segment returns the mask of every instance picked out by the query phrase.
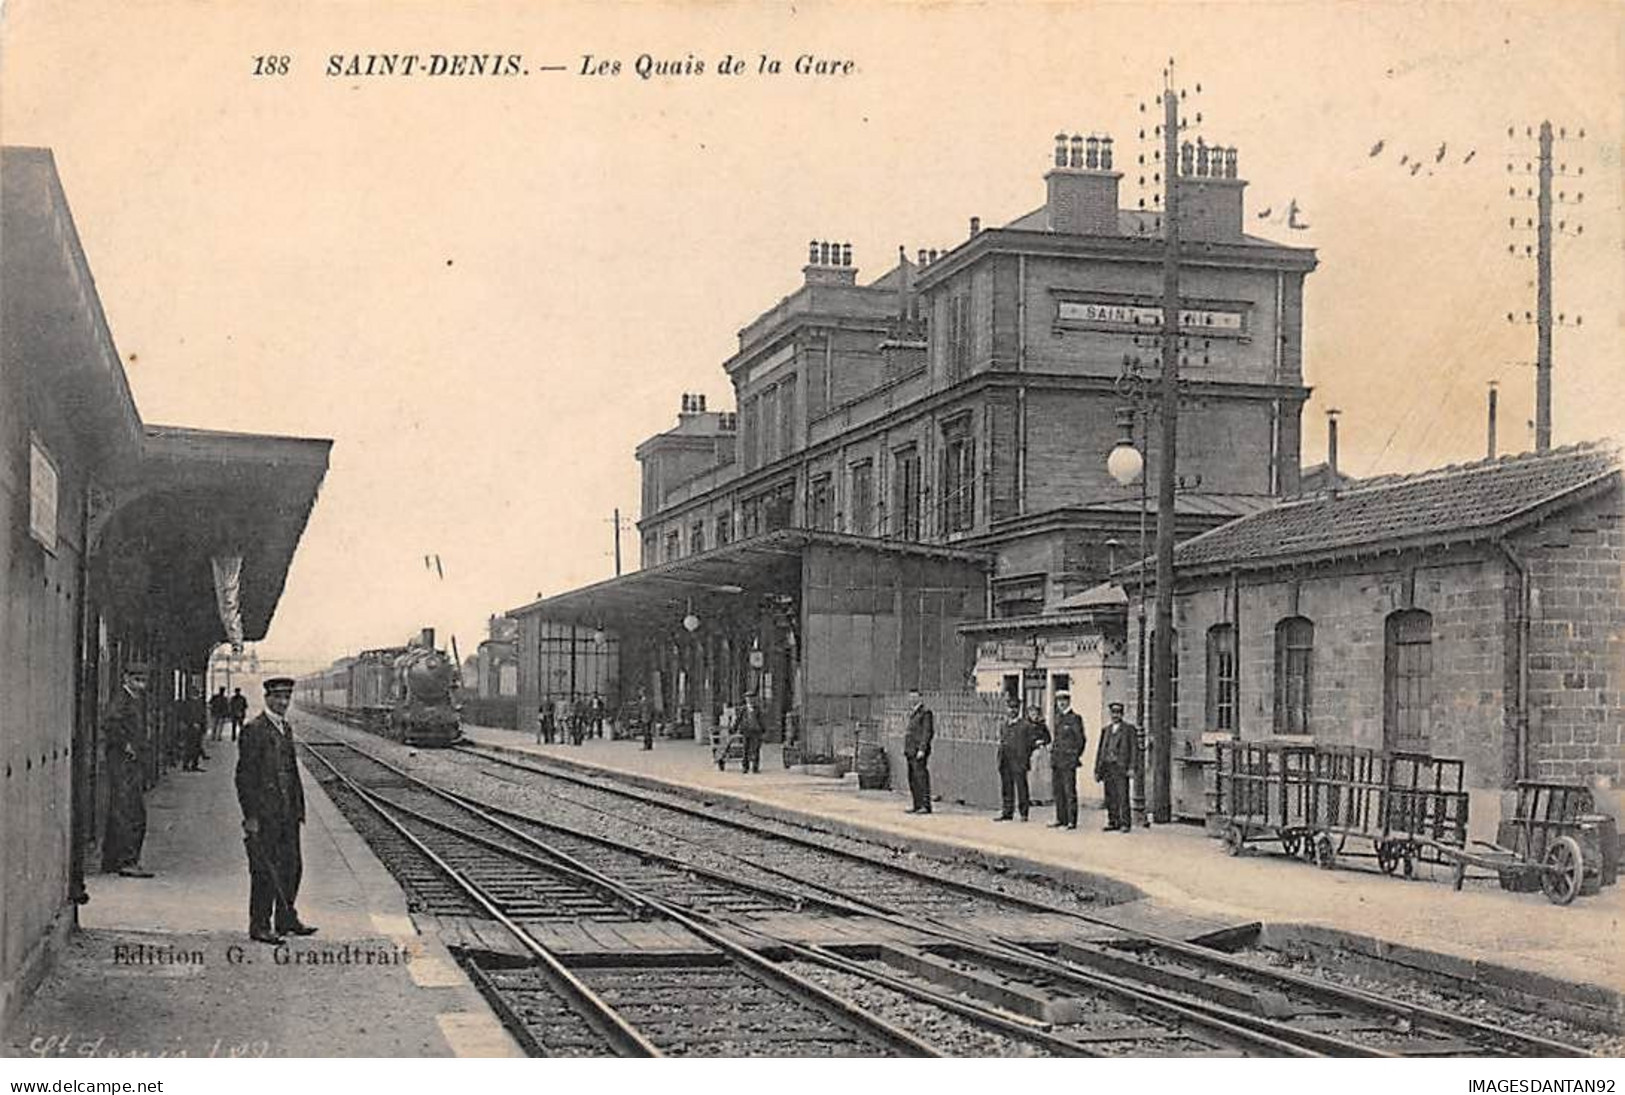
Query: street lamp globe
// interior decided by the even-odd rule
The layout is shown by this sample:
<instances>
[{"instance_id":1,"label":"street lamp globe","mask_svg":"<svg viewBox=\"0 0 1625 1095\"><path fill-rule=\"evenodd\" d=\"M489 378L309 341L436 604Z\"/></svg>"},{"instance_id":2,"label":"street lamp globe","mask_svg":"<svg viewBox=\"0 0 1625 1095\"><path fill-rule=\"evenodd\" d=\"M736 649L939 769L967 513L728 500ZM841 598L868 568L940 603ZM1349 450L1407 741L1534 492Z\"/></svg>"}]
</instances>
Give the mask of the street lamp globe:
<instances>
[{"instance_id":1,"label":"street lamp globe","mask_svg":"<svg viewBox=\"0 0 1625 1095\"><path fill-rule=\"evenodd\" d=\"M1140 481L1144 468L1144 458L1137 448L1126 442L1119 442L1108 455L1107 471L1119 485L1128 486Z\"/></svg>"},{"instance_id":2,"label":"street lamp globe","mask_svg":"<svg viewBox=\"0 0 1625 1095\"><path fill-rule=\"evenodd\" d=\"M696 632L700 626L700 620L694 613L690 612L682 619L682 626L690 633Z\"/></svg>"}]
</instances>

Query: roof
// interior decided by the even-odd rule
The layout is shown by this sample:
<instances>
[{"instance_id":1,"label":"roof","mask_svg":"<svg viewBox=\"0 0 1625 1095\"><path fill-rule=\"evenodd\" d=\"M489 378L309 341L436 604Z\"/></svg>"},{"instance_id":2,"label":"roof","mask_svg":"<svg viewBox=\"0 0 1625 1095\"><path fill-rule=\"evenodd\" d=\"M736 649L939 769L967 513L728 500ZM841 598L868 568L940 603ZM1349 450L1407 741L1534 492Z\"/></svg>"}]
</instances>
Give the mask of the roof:
<instances>
[{"instance_id":1,"label":"roof","mask_svg":"<svg viewBox=\"0 0 1625 1095\"><path fill-rule=\"evenodd\" d=\"M1208 568L1253 568L1287 562L1341 558L1384 551L1478 541L1504 534L1585 497L1588 491L1617 481L1620 471L1619 453L1611 447L1591 444L1363 481L1351 489L1288 502L1229 523L1179 544L1175 550L1175 568L1186 572Z\"/></svg>"},{"instance_id":2,"label":"roof","mask_svg":"<svg viewBox=\"0 0 1625 1095\"><path fill-rule=\"evenodd\" d=\"M813 545L843 547L991 567L992 557L984 553L904 541L872 538L803 529L783 529L740 540L687 557L541 599L508 611L508 616L537 615L547 620L589 626L633 623L694 604L697 599L711 594L729 597L744 593L781 593L799 590L801 556Z\"/></svg>"}]
</instances>

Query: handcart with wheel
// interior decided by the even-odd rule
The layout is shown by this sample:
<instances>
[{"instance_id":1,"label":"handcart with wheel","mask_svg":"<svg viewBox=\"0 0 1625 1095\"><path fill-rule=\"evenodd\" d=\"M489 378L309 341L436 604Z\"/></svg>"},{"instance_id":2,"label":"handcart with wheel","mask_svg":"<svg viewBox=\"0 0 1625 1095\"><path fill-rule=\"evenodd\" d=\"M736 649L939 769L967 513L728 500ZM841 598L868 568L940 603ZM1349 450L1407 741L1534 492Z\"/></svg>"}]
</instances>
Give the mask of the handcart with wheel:
<instances>
[{"instance_id":1,"label":"handcart with wheel","mask_svg":"<svg viewBox=\"0 0 1625 1095\"><path fill-rule=\"evenodd\" d=\"M1312 844L1310 796L1314 747L1305 745L1236 740L1215 742L1216 762L1213 768L1213 809L1227 852L1239 856L1249 845L1275 843L1289 856L1296 856Z\"/></svg>"},{"instance_id":2,"label":"handcart with wheel","mask_svg":"<svg viewBox=\"0 0 1625 1095\"><path fill-rule=\"evenodd\" d=\"M1470 868L1493 873L1503 889L1519 892L1542 891L1553 904L1568 905L1579 895L1596 893L1601 886L1613 884L1618 874L1611 820L1594 814L1594 801L1590 789L1583 785L1524 780L1517 783L1517 803L1513 816L1502 823L1497 842L1473 841L1468 848L1437 847L1439 856L1453 865L1453 886L1459 891L1468 877Z\"/></svg>"}]
</instances>

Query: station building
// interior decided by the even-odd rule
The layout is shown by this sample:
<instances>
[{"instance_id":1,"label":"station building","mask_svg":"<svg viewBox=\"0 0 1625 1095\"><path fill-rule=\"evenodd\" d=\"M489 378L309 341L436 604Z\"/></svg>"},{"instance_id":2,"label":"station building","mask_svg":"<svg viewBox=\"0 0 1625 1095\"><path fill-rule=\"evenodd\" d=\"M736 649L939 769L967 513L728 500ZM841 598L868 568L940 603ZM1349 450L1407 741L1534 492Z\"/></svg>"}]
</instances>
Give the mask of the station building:
<instances>
[{"instance_id":1,"label":"station building","mask_svg":"<svg viewBox=\"0 0 1625 1095\"><path fill-rule=\"evenodd\" d=\"M0 746L4 764L0 811L0 1022L11 1017L45 969L98 865L109 797L98 724L128 662L149 664L148 737L142 757L149 786L179 760L181 703L191 688L201 697L211 650L228 638L263 638L327 465L329 441L145 424L137 410L49 150L5 147L0 156L0 488L6 530L0 536ZM216 562L238 575L235 585L216 583Z\"/></svg>"},{"instance_id":2,"label":"station building","mask_svg":"<svg viewBox=\"0 0 1625 1095\"><path fill-rule=\"evenodd\" d=\"M1625 505L1618 452L1604 446L1581 446L1371 480L1284 503L1184 542L1176 547L1174 805L1179 815L1198 819L1206 813L1204 740L1241 737L1425 753L1462 760L1475 835L1491 840L1518 779L1587 784L1616 818L1625 794Z\"/></svg>"},{"instance_id":3,"label":"station building","mask_svg":"<svg viewBox=\"0 0 1625 1095\"><path fill-rule=\"evenodd\" d=\"M750 687L760 687L773 723L797 735L811 757L842 751L858 729L878 725L882 694L906 689L1010 691L1046 707L1062 686L1095 727L1108 700L1128 694L1124 600L1090 593L1135 549L1141 525L1141 488L1120 486L1106 470L1124 406L1135 408L1134 437L1154 478L1161 458L1144 391L1157 380L1162 316L1161 217L1122 209L1109 138L1061 137L1054 146L1040 207L996 228L971 219L969 235L950 249L905 253L876 279L860 284L849 244L813 241L797 288L738 332L738 351L723 363L737 411L707 411L703 395L684 395L677 425L642 442L641 572L519 608L521 710L586 672L621 696L643 690L660 707L703 723ZM1316 264L1314 253L1247 235L1235 150L1204 149L1183 166L1182 370L1177 528L1192 536L1297 492L1303 402L1302 322L1304 279Z\"/></svg>"}]
</instances>

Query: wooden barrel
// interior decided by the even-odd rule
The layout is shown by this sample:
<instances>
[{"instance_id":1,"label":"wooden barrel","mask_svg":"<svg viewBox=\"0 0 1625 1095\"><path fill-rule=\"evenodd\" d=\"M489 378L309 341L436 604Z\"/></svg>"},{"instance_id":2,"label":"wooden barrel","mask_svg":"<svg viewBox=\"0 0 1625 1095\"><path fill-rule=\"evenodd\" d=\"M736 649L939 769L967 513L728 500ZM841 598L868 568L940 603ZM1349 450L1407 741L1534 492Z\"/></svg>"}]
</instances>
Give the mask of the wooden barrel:
<instances>
[{"instance_id":1,"label":"wooden barrel","mask_svg":"<svg viewBox=\"0 0 1625 1095\"><path fill-rule=\"evenodd\" d=\"M878 743L860 742L857 747L855 765L858 775L859 786L861 790L881 790L889 787L889 759L885 751Z\"/></svg>"}]
</instances>

